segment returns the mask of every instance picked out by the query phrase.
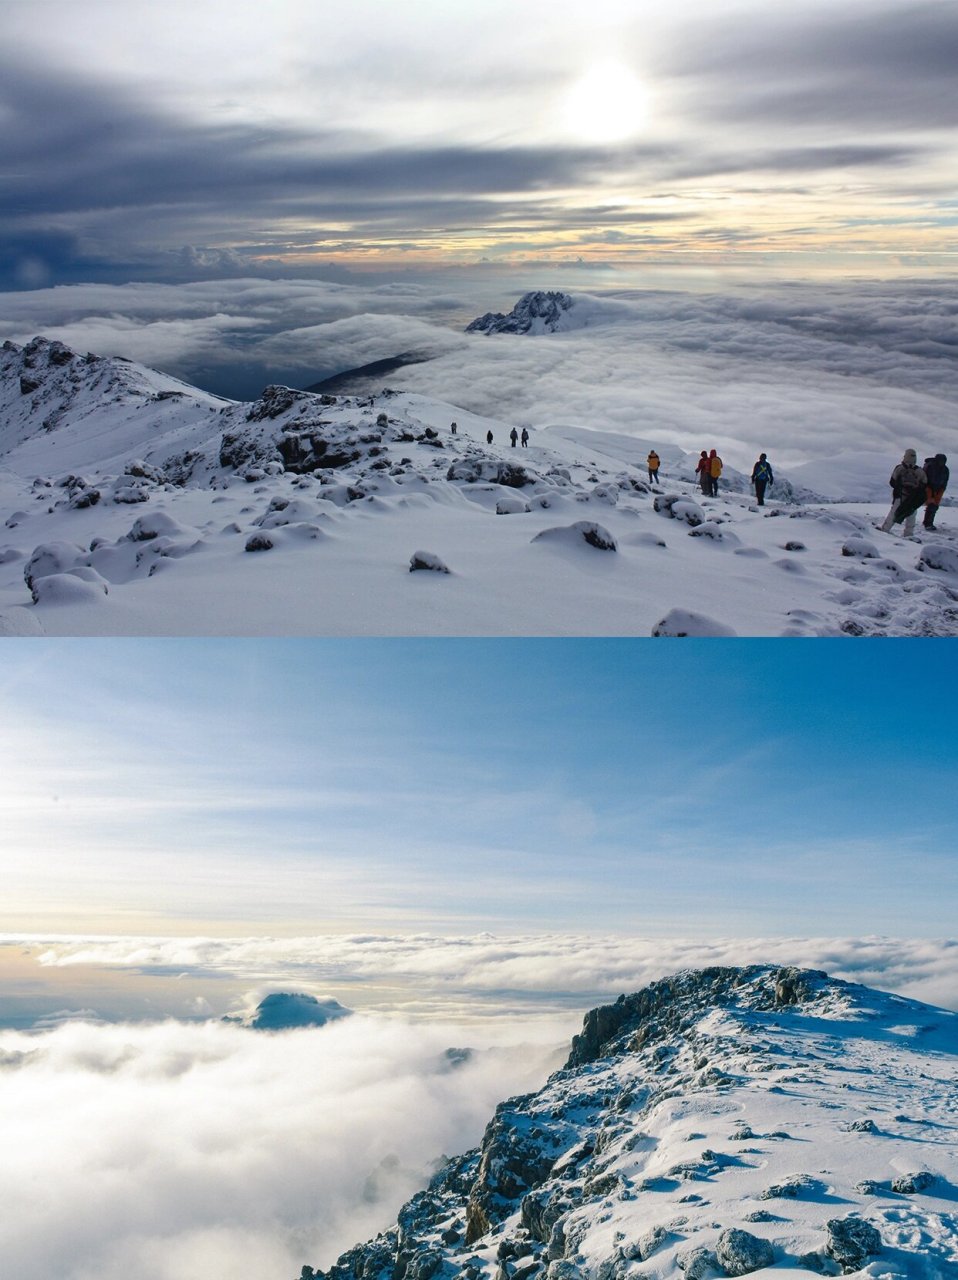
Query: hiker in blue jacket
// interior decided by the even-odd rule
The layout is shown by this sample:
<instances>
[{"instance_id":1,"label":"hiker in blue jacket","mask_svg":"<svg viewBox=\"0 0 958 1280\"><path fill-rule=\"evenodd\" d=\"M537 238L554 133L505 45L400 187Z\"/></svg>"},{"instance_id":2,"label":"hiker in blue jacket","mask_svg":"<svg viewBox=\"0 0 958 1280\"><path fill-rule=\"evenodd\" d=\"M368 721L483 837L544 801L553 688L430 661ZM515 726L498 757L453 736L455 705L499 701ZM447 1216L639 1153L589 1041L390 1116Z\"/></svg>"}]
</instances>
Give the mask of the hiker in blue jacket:
<instances>
[{"instance_id":1,"label":"hiker in blue jacket","mask_svg":"<svg viewBox=\"0 0 958 1280\"><path fill-rule=\"evenodd\" d=\"M772 468L767 460L767 456L763 451L754 466L751 476L751 480L755 488L757 503L760 507L764 505L764 498L767 486L774 482Z\"/></svg>"}]
</instances>

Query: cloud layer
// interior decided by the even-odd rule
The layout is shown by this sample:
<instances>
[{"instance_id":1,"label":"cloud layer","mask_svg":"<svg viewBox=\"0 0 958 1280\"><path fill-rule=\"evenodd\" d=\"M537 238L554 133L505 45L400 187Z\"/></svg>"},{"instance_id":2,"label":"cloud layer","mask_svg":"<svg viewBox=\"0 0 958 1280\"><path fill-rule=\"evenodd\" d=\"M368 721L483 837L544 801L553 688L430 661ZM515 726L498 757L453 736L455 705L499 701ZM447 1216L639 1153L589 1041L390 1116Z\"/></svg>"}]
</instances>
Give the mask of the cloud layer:
<instances>
[{"instance_id":1,"label":"cloud layer","mask_svg":"<svg viewBox=\"0 0 958 1280\"><path fill-rule=\"evenodd\" d=\"M318 1031L266 1034L220 1024L102 1027L87 1023L67 1025L39 1036L0 1034L0 1121L5 1135L0 1184L5 1209L0 1247L9 1274L51 1280L197 1280L230 1273L277 1277L296 1274L304 1263L330 1262L340 1251L388 1224L402 1200L424 1182L435 1159L475 1144L495 1103L505 1094L539 1084L548 1069L545 1052L509 1053L495 1049L453 1069L444 1049L461 1043L459 1027L432 1028L356 1017Z\"/></svg>"},{"instance_id":2,"label":"cloud layer","mask_svg":"<svg viewBox=\"0 0 958 1280\"><path fill-rule=\"evenodd\" d=\"M555 423L624 432L696 452L706 442L740 468L750 467L758 451L767 450L781 468L842 453L880 454L892 464L908 444L923 454L948 449L958 394L958 316L948 281L854 282L691 291L607 289L591 294L573 289L589 325L580 331L537 338L467 336L461 331L470 318L489 309L508 310L516 299L499 277L477 285L458 277L439 277L430 284L411 280L379 285L302 281L229 280L180 285L84 286L1 295L0 336L23 343L39 331L77 348L137 359L223 394L252 399L269 381L304 386L341 371L414 350L432 358L389 375L389 382L482 414L541 427Z\"/></svg>"}]
</instances>

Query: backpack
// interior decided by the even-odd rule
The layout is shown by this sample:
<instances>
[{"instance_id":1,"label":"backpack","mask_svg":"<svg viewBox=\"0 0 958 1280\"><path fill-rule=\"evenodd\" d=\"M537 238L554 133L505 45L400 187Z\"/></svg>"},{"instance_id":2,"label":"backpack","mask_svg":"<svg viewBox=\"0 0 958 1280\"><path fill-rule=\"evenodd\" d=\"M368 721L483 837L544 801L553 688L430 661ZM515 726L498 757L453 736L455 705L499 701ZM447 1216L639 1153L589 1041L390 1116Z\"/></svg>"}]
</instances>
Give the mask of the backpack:
<instances>
[{"instance_id":1,"label":"backpack","mask_svg":"<svg viewBox=\"0 0 958 1280\"><path fill-rule=\"evenodd\" d=\"M938 462L934 456L925 460L924 467L929 487L935 490L945 487L947 480L947 469L946 464Z\"/></svg>"},{"instance_id":2,"label":"backpack","mask_svg":"<svg viewBox=\"0 0 958 1280\"><path fill-rule=\"evenodd\" d=\"M755 468L754 479L768 481L771 475L771 470L768 463L760 461Z\"/></svg>"},{"instance_id":3,"label":"backpack","mask_svg":"<svg viewBox=\"0 0 958 1280\"><path fill-rule=\"evenodd\" d=\"M723 466L722 461L717 455L711 459L709 464L711 477L718 478L721 475Z\"/></svg>"}]
</instances>

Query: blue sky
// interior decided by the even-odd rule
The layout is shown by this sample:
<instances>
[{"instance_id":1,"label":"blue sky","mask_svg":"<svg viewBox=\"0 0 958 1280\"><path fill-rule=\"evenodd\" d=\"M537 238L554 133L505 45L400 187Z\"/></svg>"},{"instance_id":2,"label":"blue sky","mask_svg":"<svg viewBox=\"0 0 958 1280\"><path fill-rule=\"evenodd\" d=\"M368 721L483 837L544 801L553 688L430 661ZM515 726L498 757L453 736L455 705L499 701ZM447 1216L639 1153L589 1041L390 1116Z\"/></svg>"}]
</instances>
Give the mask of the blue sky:
<instances>
[{"instance_id":1,"label":"blue sky","mask_svg":"<svg viewBox=\"0 0 958 1280\"><path fill-rule=\"evenodd\" d=\"M5 930L32 932L217 932L557 930L715 935L888 933L921 936L947 935L955 911L955 818L946 801L955 767L953 653L947 642L666 644L629 641L51 641L44 644L7 640L0 684L0 789L9 843Z\"/></svg>"}]
</instances>

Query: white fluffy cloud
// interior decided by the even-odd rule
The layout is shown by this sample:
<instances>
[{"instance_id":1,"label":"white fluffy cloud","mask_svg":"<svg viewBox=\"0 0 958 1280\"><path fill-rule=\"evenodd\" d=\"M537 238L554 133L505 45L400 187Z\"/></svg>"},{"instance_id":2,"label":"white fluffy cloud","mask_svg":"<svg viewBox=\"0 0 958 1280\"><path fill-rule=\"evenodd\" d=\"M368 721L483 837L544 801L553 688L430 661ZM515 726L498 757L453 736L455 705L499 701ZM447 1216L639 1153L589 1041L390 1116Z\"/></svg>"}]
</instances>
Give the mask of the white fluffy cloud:
<instances>
[{"instance_id":1,"label":"white fluffy cloud","mask_svg":"<svg viewBox=\"0 0 958 1280\"><path fill-rule=\"evenodd\" d=\"M423 1182L435 1158L473 1145L500 1097L540 1083L549 1070L545 1049L521 1054L492 1049L453 1069L444 1049L462 1044L462 1029L355 1017L316 1031L264 1035L221 1023L110 1027L74 1023L40 1035L0 1034L0 1124L5 1138L0 1164L0 1252L8 1275L50 1280L203 1280L212 1275L293 1276L305 1264L328 1263L343 1249L389 1224L399 1204Z\"/></svg>"}]
</instances>

